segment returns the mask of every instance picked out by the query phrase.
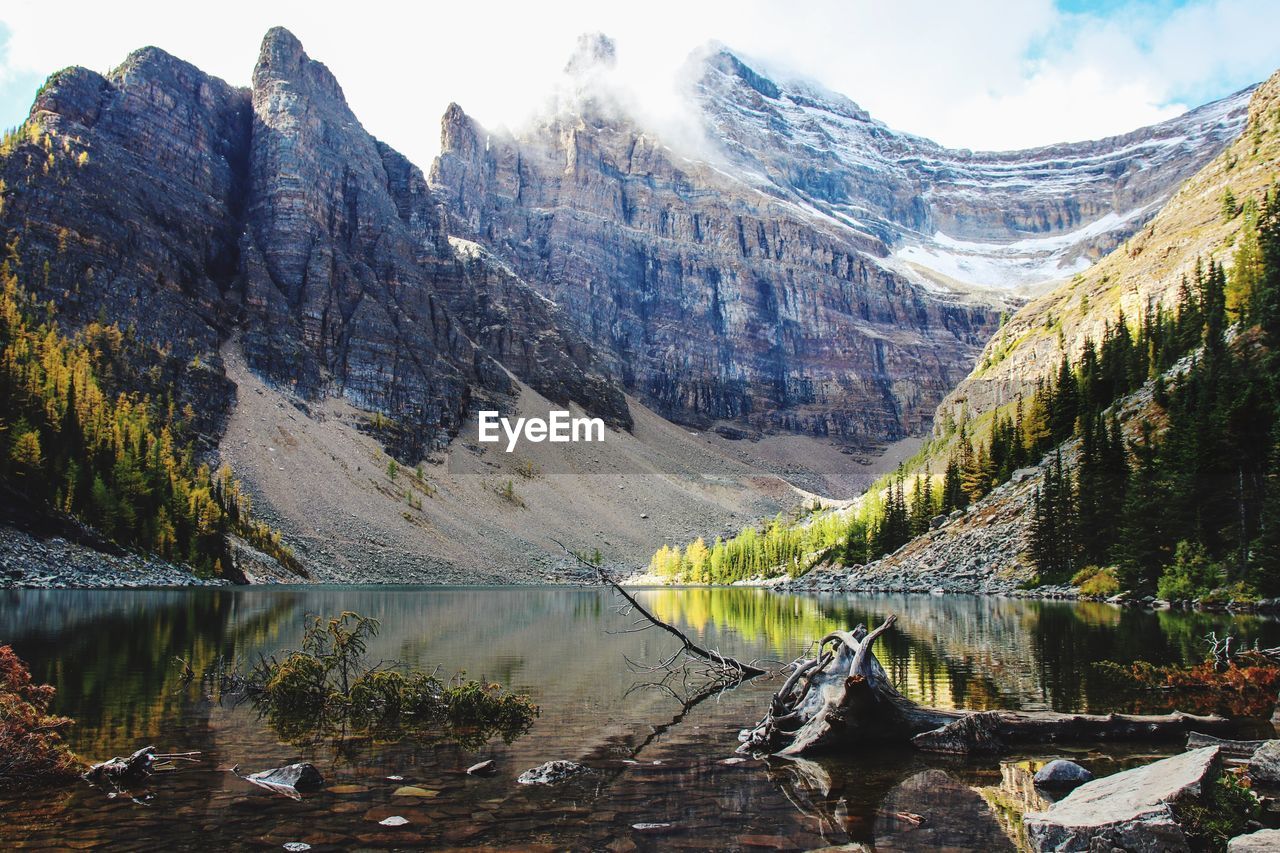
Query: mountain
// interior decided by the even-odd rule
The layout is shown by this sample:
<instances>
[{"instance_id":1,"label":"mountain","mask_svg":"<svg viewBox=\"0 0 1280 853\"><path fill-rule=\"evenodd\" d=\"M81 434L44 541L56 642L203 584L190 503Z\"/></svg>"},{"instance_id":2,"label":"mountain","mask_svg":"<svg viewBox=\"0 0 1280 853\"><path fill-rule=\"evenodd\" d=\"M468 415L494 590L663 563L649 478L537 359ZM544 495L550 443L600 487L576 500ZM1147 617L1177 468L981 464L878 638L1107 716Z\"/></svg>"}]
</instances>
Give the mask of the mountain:
<instances>
[{"instance_id":1,"label":"mountain","mask_svg":"<svg viewBox=\"0 0 1280 853\"><path fill-rule=\"evenodd\" d=\"M1196 263L1216 259L1230 265L1242 219L1238 216L1227 218L1222 215L1224 197L1229 190L1237 199L1258 198L1275 182L1280 145L1275 134L1275 109L1280 100L1280 82L1275 75L1252 92L1247 107L1247 125L1227 148L1181 185L1158 214L1144 227L1092 268L1023 306L987 344L974 370L950 393L939 408L937 423L960 418L962 410L972 419L1031 392L1036 381L1056 371L1063 356L1077 361L1087 340L1100 341L1107 324L1114 324L1121 314L1134 321L1158 307L1176 308L1183 278L1193 276Z\"/></svg>"},{"instance_id":2,"label":"mountain","mask_svg":"<svg viewBox=\"0 0 1280 853\"><path fill-rule=\"evenodd\" d=\"M664 136L650 130L609 82L616 51L608 38L584 36L556 106L519 133L489 131L453 104L443 118L441 153L431 171L430 183L448 210L449 229L483 245L566 310L577 331L594 342L624 384L664 416L701 427L731 420L760 432L788 430L866 443L917 433L930 421L936 401L972 367L974 341L989 339L998 307L1015 304L1022 284L1069 275L1141 226L1178 185L1240 132L1247 91L1164 124L1106 140L1009 153L951 151L918 137L891 131L848 100L809 83L776 82L725 49L709 49L690 59L688 96L698 131Z\"/></svg>"},{"instance_id":3,"label":"mountain","mask_svg":"<svg viewBox=\"0 0 1280 853\"><path fill-rule=\"evenodd\" d=\"M319 579L505 580L559 577L559 541L642 561L654 544L786 510L813 497L791 484L805 476L826 494L863 488L880 464L850 451L924 432L940 399L966 374L1008 301L937 286L897 257L907 232L854 226L837 215L887 195L932 194L889 173L879 185L851 170L866 140L831 140L830 188L819 194L814 161L770 178L767 162L801 138L800 106L818 110L819 90L773 82L722 50L702 56L692 98L707 138L695 145L647 129L597 85L614 52L608 40L588 37L567 71L572 97L521 134L490 134L455 106L444 117L442 151L429 176L363 129L332 74L285 29L267 32L249 88L233 87L154 47L140 49L106 75L75 66L53 74L37 94L28 120L0 144L0 236L9 268L67 335L116 323L121 338L109 348L93 347L101 386L180 424L199 462L233 462L259 514L277 528ZM604 418L610 440L561 454L540 446L519 458L470 441L479 408L526 416L565 406ZM1120 144L1092 144L1111 170L1143 167L1164 182L1231 132L1231 107L1187 121L1185 147L1170 129L1146 132L1164 154L1119 158ZM1066 233L1105 205L1079 188L1045 193L1011 228L1048 217L1045 234ZM988 215L920 208L917 227ZM823 114L857 113L844 99L822 94ZM1118 211L1160 194L1116 190ZM27 442L23 463L38 471L40 449ZM867 119L867 139L890 136ZM971 155L986 164L1004 155Z\"/></svg>"},{"instance_id":4,"label":"mountain","mask_svg":"<svg viewBox=\"0 0 1280 853\"><path fill-rule=\"evenodd\" d=\"M460 252L449 242L423 174L395 151L369 136L352 114L335 79L286 31L277 28L266 35L251 90L235 89L154 47L137 51L107 77L76 67L54 74L41 90L13 150L0 167L7 188L0 226L20 243L18 262L29 269L47 269L35 287L72 326L102 314L165 350L170 360L206 366L200 380L185 370L182 381L215 436L235 390L222 377L219 349L227 338L238 335L251 368L307 400L335 394L390 419L385 442L403 459L414 462L448 444L467 415L484 400L501 409L513 398L512 374L559 402L575 401L624 428L630 419L618 385L598 371L592 348L569 330L553 306L502 267Z\"/></svg>"},{"instance_id":5,"label":"mountain","mask_svg":"<svg viewBox=\"0 0 1280 853\"><path fill-rule=\"evenodd\" d=\"M1085 269L1140 228L1180 186L1240 134L1252 87L1163 123L1105 139L1007 152L978 152L948 149L924 138L891 129L846 98L807 81L773 82L725 49L710 49L690 74L710 139L732 172L746 183L806 206L878 241L881 262L915 280L943 287L1022 294Z\"/></svg>"},{"instance_id":6,"label":"mountain","mask_svg":"<svg viewBox=\"0 0 1280 853\"><path fill-rule=\"evenodd\" d=\"M993 415L1009 418L1019 397L1027 417L1037 382L1054 382L1064 358L1078 371L1081 387L1092 381L1081 361L1088 341L1094 365L1106 357L1122 314L1132 331L1142 318L1188 316L1191 334L1178 341L1139 343L1186 348L1190 352L1154 378L1143 372L1127 381L1149 380L1110 405L1128 450L1131 489L1141 489L1138 466L1154 464L1157 499L1142 505L1139 491L1124 508L1127 513L1148 515L1159 532L1150 536L1163 550L1137 582L1123 541L1112 551L1123 556L1118 588L1154 591L1155 579L1174 556L1174 541L1207 539L1216 550L1201 559L1233 582L1247 581L1271 595L1278 583L1265 541L1235 551L1241 537L1260 530L1275 473L1267 462L1275 407L1273 336L1265 316L1275 305L1239 292L1246 274L1235 265L1245 243L1256 241L1265 198L1280 177L1280 71L1251 93L1246 127L1235 141L1182 185L1148 225L1088 271L1019 309L986 348L981 362L938 409L936 438L914 462L913 471L931 471L935 480L958 453L955 425L964 422L979 445L989 440ZM1088 443L1077 424L1076 435L1012 475L969 506L934 520L931 529L867 565L825 567L800 581L802 586L838 589L888 589L1010 593L1045 575L1034 559L1037 493L1044 494L1059 458L1076 483L1075 502L1096 503L1091 485L1099 472L1080 473ZM1196 312L1212 312L1210 263L1227 269L1226 304L1218 307L1240 323L1211 354L1213 324ZM1116 518L1094 519L1075 535L1087 541L1094 533L1091 524L1116 525ZM1279 262L1265 251L1249 264ZM1190 400L1176 399L1184 384Z\"/></svg>"},{"instance_id":7,"label":"mountain","mask_svg":"<svg viewBox=\"0 0 1280 853\"><path fill-rule=\"evenodd\" d=\"M767 469L771 462L667 424L624 395L621 377L555 304L483 247L447 232L437 199L419 169L362 129L331 73L282 28L267 32L249 89L235 88L156 48L139 49L107 75L72 67L52 75L36 96L29 119L0 146L0 234L8 267L68 335L100 322L119 325L122 343L105 353L99 379L107 391L178 413L201 461L233 463L261 516L278 528L317 577L333 580L516 580L557 576L556 541L596 545L625 559L643 559L654 536L681 536L740 517L776 514L807 497ZM469 442L480 407L526 415L566 406L603 417L611 428L607 443L575 453L513 457Z\"/></svg>"}]
</instances>

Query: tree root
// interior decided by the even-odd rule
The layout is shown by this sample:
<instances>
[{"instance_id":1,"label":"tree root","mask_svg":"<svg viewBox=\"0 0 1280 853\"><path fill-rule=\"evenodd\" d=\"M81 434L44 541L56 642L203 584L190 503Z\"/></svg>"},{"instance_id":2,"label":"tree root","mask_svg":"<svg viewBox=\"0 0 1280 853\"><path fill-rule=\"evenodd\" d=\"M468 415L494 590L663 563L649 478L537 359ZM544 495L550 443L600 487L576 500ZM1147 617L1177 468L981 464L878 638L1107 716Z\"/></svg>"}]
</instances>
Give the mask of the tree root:
<instances>
[{"instance_id":1,"label":"tree root","mask_svg":"<svg viewBox=\"0 0 1280 853\"><path fill-rule=\"evenodd\" d=\"M800 661L772 699L766 715L755 727L741 731L739 752L793 756L854 747L862 744L903 742L925 751L952 753L992 752L1023 743L1159 740L1182 739L1192 732L1226 737L1240 730L1237 721L1218 716L1199 716L1177 712L1161 715L1096 715L1002 710L978 712L942 710L916 704L897 692L872 650L873 643L897 621L892 615L870 633L861 625L851 632L834 631L823 638L813 659Z\"/></svg>"}]
</instances>

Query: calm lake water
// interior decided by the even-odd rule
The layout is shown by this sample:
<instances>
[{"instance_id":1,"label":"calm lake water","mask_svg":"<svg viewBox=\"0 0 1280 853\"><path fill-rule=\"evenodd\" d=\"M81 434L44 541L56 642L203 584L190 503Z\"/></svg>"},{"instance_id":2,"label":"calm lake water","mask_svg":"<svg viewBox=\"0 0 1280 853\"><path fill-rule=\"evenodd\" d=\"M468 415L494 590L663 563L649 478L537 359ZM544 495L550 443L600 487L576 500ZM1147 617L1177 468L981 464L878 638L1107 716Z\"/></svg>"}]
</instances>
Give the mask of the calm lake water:
<instances>
[{"instance_id":1,"label":"calm lake water","mask_svg":"<svg viewBox=\"0 0 1280 853\"><path fill-rule=\"evenodd\" d=\"M201 751L201 763L154 779L147 794L134 800L79 783L34 797L0 800L0 848L269 849L300 841L316 849L455 847L606 850L803 849L860 841L881 850L1014 850L1017 810L1037 804L1025 760L1071 755L1101 775L1160 751L1107 754L1065 750L965 761L889 748L820 762L732 762L738 730L758 719L778 681L763 679L686 709L672 696L653 688L626 661L655 661L675 650L671 637L656 631L625 633L632 620L615 612L613 594L597 589L275 588L219 590L0 591L0 638L30 663L36 679L57 686L56 711L77 718L69 740L81 755L96 761L153 743L163 751ZM1123 610L1111 606L949 596L806 596L745 589L644 590L639 596L655 613L738 658L790 661L828 630L899 614L899 623L876 650L905 695L943 707L1126 711L1114 688L1092 665L1096 660L1191 662L1210 631L1280 646L1280 624L1256 617ZM304 615L355 610L383 621L369 656L490 679L530 694L542 710L530 732L508 745L497 739L474 751L449 743L351 741L305 748L287 745L251 707L218 704L197 684L183 684L176 657L202 666L222 656L244 660L298 644ZM330 788L295 802L255 788L226 771L235 763L248 772L301 760L314 762ZM580 760L597 771L573 784L550 788L515 784L517 774L550 759ZM492 778L467 777L464 768L482 759L494 759L500 771ZM392 797L406 783L441 792L433 800ZM409 823L392 829L377 822L393 814Z\"/></svg>"}]
</instances>

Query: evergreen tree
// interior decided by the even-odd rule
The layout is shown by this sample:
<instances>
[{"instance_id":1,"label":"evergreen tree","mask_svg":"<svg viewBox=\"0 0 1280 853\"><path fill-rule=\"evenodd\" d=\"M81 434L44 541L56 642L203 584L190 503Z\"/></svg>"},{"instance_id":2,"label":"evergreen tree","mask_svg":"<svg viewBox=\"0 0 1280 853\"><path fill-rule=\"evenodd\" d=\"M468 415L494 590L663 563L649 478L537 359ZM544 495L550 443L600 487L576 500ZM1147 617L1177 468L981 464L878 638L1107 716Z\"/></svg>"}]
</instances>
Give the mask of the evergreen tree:
<instances>
[{"instance_id":1,"label":"evergreen tree","mask_svg":"<svg viewBox=\"0 0 1280 853\"><path fill-rule=\"evenodd\" d=\"M1162 507L1168 506L1167 491L1161 474L1154 432L1150 422L1142 421L1141 438L1132 445L1131 450L1134 461L1133 475L1129 483L1122 515L1118 548L1120 579L1125 588L1133 591L1152 590L1163 568L1172 556L1173 546L1169 539Z\"/></svg>"}]
</instances>

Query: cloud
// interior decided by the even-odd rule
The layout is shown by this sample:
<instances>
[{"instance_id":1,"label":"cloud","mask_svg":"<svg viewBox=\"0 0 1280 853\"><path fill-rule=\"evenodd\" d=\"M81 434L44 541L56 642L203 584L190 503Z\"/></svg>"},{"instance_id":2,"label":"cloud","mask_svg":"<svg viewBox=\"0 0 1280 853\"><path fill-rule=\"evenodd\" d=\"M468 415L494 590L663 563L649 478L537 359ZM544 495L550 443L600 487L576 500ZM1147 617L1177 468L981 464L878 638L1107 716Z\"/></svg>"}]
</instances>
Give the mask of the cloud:
<instances>
[{"instance_id":1,"label":"cloud","mask_svg":"<svg viewBox=\"0 0 1280 853\"><path fill-rule=\"evenodd\" d=\"M59 4L54 22L46 2L6 0L0 12L0 102L0 125L17 124L30 104L35 80L69 63L107 71L135 47L154 43L235 84L247 84L263 31L280 23L296 32L311 55L332 67L357 114L371 131L425 166L438 147L440 115L451 100L488 125L517 125L543 109L580 32L607 32L619 42L619 71L650 116L672 111L673 74L691 50L713 38L760 59L779 73L811 77L855 100L888 124L958 147L1011 148L1125 132L1262 79L1280 64L1280 8L1271 0L1201 0L1107 4L1107 14L1065 12L1048 0L958 4L820 0L803 4L749 0L729 3L658 0L642 6L573 0L540 4L521 2L402 4L369 2L335 7L312 3L227 0L212 14L186 4L139 2L107 4L69 0Z\"/></svg>"}]
</instances>

